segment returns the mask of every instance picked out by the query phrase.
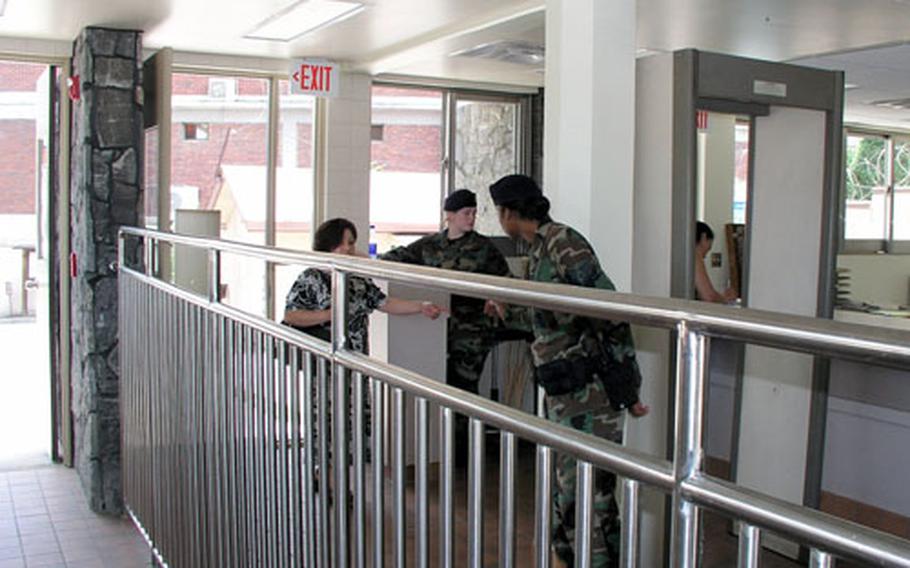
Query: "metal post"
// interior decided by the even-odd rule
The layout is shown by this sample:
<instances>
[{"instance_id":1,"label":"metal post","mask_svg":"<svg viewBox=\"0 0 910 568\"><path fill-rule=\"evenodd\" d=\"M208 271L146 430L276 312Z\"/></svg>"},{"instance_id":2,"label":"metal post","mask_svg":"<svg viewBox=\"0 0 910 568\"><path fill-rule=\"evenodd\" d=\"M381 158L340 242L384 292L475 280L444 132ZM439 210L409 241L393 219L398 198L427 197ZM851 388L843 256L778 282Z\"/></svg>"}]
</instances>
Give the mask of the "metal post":
<instances>
[{"instance_id":1,"label":"metal post","mask_svg":"<svg viewBox=\"0 0 910 568\"><path fill-rule=\"evenodd\" d=\"M484 537L483 522L483 507L484 425L480 420L471 418L469 424L469 431L470 435L469 446L470 453L468 478L468 567L479 568L483 565L483 541Z\"/></svg>"},{"instance_id":2,"label":"metal post","mask_svg":"<svg viewBox=\"0 0 910 568\"><path fill-rule=\"evenodd\" d=\"M423 398L417 398L415 402L416 412L416 430L415 437L416 469L415 474L416 496L415 508L416 516L416 565L421 568L429 568L429 521L428 466L429 457L428 430L428 401Z\"/></svg>"},{"instance_id":3,"label":"metal post","mask_svg":"<svg viewBox=\"0 0 910 568\"><path fill-rule=\"evenodd\" d=\"M372 394L372 458L373 490L372 488L373 508L372 520L373 524L373 566L377 567L385 565L384 552L384 461L383 438L384 432L383 385L379 380L371 378Z\"/></svg>"},{"instance_id":4,"label":"metal post","mask_svg":"<svg viewBox=\"0 0 910 568\"><path fill-rule=\"evenodd\" d=\"M576 507L575 536L575 568L590 568L592 547L591 539L593 520L593 480L594 474L592 464L579 460L576 466Z\"/></svg>"},{"instance_id":5,"label":"metal post","mask_svg":"<svg viewBox=\"0 0 910 568\"><path fill-rule=\"evenodd\" d=\"M393 448L392 477L392 484L394 547L394 565L400 568L404 568L406 564L406 520L405 473L404 469L405 455L404 439L405 437L404 418L405 411L403 390L395 387L392 391L392 444Z\"/></svg>"},{"instance_id":6,"label":"metal post","mask_svg":"<svg viewBox=\"0 0 910 568\"><path fill-rule=\"evenodd\" d=\"M348 566L349 537L347 504L348 500L348 455L347 434L348 398L347 369L340 365L334 365L334 415L332 419L334 435L334 474L335 478L334 489L334 566ZM347 275L335 269L332 275L333 298L332 303L332 312L333 354L346 348L348 320L347 313Z\"/></svg>"},{"instance_id":7,"label":"metal post","mask_svg":"<svg viewBox=\"0 0 910 568\"><path fill-rule=\"evenodd\" d=\"M551 448L539 444L537 450L536 473L535 520L536 533L535 538L536 564L538 568L550 568L550 555L552 512L551 504L552 500L552 481L553 453Z\"/></svg>"},{"instance_id":8,"label":"metal post","mask_svg":"<svg viewBox=\"0 0 910 568\"><path fill-rule=\"evenodd\" d=\"M353 503L354 507L354 556L355 566L362 568L366 566L366 545L365 498L365 472L364 455L367 451L365 445L364 402L364 379L362 373L356 372L352 374L353 386L353 433L354 477Z\"/></svg>"},{"instance_id":9,"label":"metal post","mask_svg":"<svg viewBox=\"0 0 910 568\"><path fill-rule=\"evenodd\" d=\"M686 480L699 475L703 458L702 450L703 396L705 368L706 337L690 329L684 321L677 325L677 363L676 411L674 472L676 485L673 495L673 525L671 541L671 567L676 568L694 568L697 562L698 550L698 508L682 496L680 485Z\"/></svg>"},{"instance_id":10,"label":"metal post","mask_svg":"<svg viewBox=\"0 0 910 568\"><path fill-rule=\"evenodd\" d=\"M740 523L738 552L738 568L757 568L759 565L760 546L760 531L758 527L742 522Z\"/></svg>"},{"instance_id":11,"label":"metal post","mask_svg":"<svg viewBox=\"0 0 910 568\"><path fill-rule=\"evenodd\" d=\"M639 509L639 500L640 486L639 482L631 479L624 479L622 484L623 488L623 507L621 557L620 566L627 568L635 568L638 564L640 518Z\"/></svg>"},{"instance_id":12,"label":"metal post","mask_svg":"<svg viewBox=\"0 0 910 568\"><path fill-rule=\"evenodd\" d=\"M500 445L500 506L499 521L500 525L499 536L499 565L503 568L512 568L515 564L515 494L514 481L517 458L517 445L515 435L509 432L502 431Z\"/></svg>"},{"instance_id":13,"label":"metal post","mask_svg":"<svg viewBox=\"0 0 910 568\"><path fill-rule=\"evenodd\" d=\"M453 478L454 414L451 408L444 407L441 412L441 463L439 507L440 513L440 540L439 547L441 568L452 568L454 564L454 521L453 492L454 482Z\"/></svg>"},{"instance_id":14,"label":"metal post","mask_svg":"<svg viewBox=\"0 0 910 568\"><path fill-rule=\"evenodd\" d=\"M812 548L810 557L809 568L834 568L835 564L835 558L830 554L821 550Z\"/></svg>"}]
</instances>

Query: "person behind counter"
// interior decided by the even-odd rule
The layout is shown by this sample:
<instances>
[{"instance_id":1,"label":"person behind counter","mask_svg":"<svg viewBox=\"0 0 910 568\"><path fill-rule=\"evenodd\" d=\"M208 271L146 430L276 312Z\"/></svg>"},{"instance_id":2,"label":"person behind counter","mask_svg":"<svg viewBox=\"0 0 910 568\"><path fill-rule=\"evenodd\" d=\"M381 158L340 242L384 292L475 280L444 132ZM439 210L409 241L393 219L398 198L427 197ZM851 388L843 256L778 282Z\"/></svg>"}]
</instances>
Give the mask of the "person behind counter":
<instances>
[{"instance_id":1,"label":"person behind counter","mask_svg":"<svg viewBox=\"0 0 910 568\"><path fill-rule=\"evenodd\" d=\"M546 390L545 409L548 420L621 444L626 408L634 416L644 416L649 410L638 398L641 380L630 327L627 323L603 321L540 309L508 308L491 301L487 308L501 316L528 319L533 336L531 348L535 367L535 380ZM528 274L530 280L612 290L614 286L602 269L592 247L582 235L570 227L552 220L549 215L550 204L535 181L525 175L509 175L490 186L491 197L498 210L500 224L507 235L530 243ZM616 479L614 474L600 469L595 472L593 501L592 567L618 566L620 534L619 516L614 494ZM559 565L572 566L574 561L576 476L576 462L569 456L558 454L551 543Z\"/></svg>"},{"instance_id":2,"label":"person behind counter","mask_svg":"<svg viewBox=\"0 0 910 568\"><path fill-rule=\"evenodd\" d=\"M714 232L706 223L699 221L696 224L695 254L695 279L696 299L704 301L722 303L734 302L739 295L734 288L727 288L723 293L719 293L714 287L708 275L705 265L705 259L708 253L712 249L714 240Z\"/></svg>"},{"instance_id":3,"label":"person behind counter","mask_svg":"<svg viewBox=\"0 0 910 568\"><path fill-rule=\"evenodd\" d=\"M369 313L377 309L386 313L396 315L420 314L430 319L437 319L445 310L430 302L424 302L387 297L371 280L355 276L348 279L348 299L349 303L348 332L349 348L363 353L367 353L368 341L367 333ZM299 275L286 297L286 306L282 323L324 340L331 340L331 279L328 273L315 268L308 268ZM357 238L356 227L347 219L335 218L321 224L314 235L313 251L338 254L356 255L355 246Z\"/></svg>"}]
</instances>

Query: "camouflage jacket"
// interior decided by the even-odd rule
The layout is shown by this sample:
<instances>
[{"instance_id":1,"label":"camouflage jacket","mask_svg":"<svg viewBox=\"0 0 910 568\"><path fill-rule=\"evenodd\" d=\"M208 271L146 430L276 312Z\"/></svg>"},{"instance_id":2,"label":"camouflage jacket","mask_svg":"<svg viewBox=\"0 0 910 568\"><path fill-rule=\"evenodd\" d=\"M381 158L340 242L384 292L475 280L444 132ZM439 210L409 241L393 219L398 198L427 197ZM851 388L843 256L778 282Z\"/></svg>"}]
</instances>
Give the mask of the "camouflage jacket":
<instances>
[{"instance_id":1,"label":"camouflage jacket","mask_svg":"<svg viewBox=\"0 0 910 568\"><path fill-rule=\"evenodd\" d=\"M531 347L535 365L539 366L561 358L587 357L601 354L618 361L630 358L635 370L635 388L639 387L640 377L635 360L635 348L630 328L627 323L592 319L580 316L532 308L530 317L534 340ZM582 235L568 226L550 221L539 226L535 240L531 245L528 269L529 279L534 281L567 284L609 290L615 290L612 282L602 269L592 247Z\"/></svg>"},{"instance_id":2,"label":"camouflage jacket","mask_svg":"<svg viewBox=\"0 0 910 568\"><path fill-rule=\"evenodd\" d=\"M505 259L489 238L472 231L457 239L449 239L447 229L440 232L426 236L404 247L398 247L380 256L380 259L438 268L499 276L510 276L509 268ZM467 322L478 323L484 320L483 310L484 300L454 295L450 306L453 322Z\"/></svg>"},{"instance_id":3,"label":"camouflage jacket","mask_svg":"<svg viewBox=\"0 0 910 568\"><path fill-rule=\"evenodd\" d=\"M348 286L349 310L348 334L350 350L366 353L368 344L368 319L371 312L385 304L386 296L371 280L357 277L350 277ZM331 280L328 274L311 267L301 273L287 294L285 310L325 310L330 308L332 299ZM328 332L332 326L328 322L319 326Z\"/></svg>"}]
</instances>

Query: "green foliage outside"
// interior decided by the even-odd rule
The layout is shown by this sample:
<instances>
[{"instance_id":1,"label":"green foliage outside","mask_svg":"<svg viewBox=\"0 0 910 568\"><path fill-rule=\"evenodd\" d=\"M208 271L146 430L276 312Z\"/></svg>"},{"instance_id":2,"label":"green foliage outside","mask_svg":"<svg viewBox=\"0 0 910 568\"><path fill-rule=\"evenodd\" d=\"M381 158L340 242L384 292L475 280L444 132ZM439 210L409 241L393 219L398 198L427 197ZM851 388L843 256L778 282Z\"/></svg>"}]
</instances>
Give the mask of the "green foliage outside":
<instances>
[{"instance_id":1,"label":"green foliage outside","mask_svg":"<svg viewBox=\"0 0 910 568\"><path fill-rule=\"evenodd\" d=\"M873 188L886 185L887 167L887 145L885 139L876 137L849 137L846 152L846 184L847 200L854 200L867 201L872 199ZM904 159L905 173L910 163L906 155Z\"/></svg>"}]
</instances>

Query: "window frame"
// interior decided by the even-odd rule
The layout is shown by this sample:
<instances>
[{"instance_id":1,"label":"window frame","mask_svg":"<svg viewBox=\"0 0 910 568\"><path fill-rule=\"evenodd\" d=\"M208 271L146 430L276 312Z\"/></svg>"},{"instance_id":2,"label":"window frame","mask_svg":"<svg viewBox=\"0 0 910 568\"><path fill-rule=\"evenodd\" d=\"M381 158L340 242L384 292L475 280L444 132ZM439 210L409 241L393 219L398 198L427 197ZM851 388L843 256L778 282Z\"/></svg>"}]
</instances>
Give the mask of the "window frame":
<instances>
[{"instance_id":1,"label":"window frame","mask_svg":"<svg viewBox=\"0 0 910 568\"><path fill-rule=\"evenodd\" d=\"M885 173L885 203L884 236L879 239L850 239L846 237L847 178L845 162L841 171L841 196L839 204L841 208L840 253L845 254L910 254L910 239L894 239L895 209L895 147L898 142L910 144L910 132L903 132L895 130L882 130L868 127L848 126L843 131L843 155L846 161L848 136L879 137L885 141L888 153L888 162Z\"/></svg>"}]
</instances>

